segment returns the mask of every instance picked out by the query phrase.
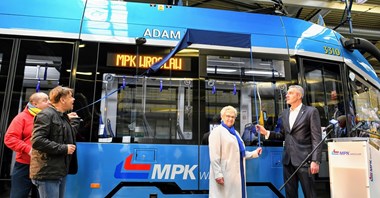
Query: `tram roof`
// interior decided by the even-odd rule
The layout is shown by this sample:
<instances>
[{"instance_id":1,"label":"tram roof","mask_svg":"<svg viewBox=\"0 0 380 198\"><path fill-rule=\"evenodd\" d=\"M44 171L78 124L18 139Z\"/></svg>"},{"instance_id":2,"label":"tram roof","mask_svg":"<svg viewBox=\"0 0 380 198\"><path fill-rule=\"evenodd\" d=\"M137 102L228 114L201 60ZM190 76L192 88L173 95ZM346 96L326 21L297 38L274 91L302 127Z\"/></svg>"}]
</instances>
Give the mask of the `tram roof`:
<instances>
[{"instance_id":1,"label":"tram roof","mask_svg":"<svg viewBox=\"0 0 380 198\"><path fill-rule=\"evenodd\" d=\"M131 44L135 44L136 37L143 37L147 40L146 45L175 46L188 29L192 29L232 33L249 34L251 47L241 51L277 54L300 55L310 57L314 57L346 63L351 67L358 68L365 77L372 79L373 83L379 86L380 82L373 68L363 56L356 50L352 52L345 50L342 46L340 39L342 35L328 28L310 22L284 16L278 16L188 7L149 4L115 1L75 0L33 1L12 0L14 1L0 1L0 34L50 37L55 38L78 39L90 41L100 41ZM218 48L214 46L194 45L191 47Z\"/></svg>"}]
</instances>

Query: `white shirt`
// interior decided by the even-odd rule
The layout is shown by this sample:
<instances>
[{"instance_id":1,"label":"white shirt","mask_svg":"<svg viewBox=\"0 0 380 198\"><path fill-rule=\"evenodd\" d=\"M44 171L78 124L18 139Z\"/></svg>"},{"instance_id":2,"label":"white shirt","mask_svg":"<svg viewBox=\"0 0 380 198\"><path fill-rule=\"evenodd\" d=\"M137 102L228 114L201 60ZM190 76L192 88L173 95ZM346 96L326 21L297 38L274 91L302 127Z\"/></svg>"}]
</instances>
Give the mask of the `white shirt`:
<instances>
[{"instance_id":1,"label":"white shirt","mask_svg":"<svg viewBox=\"0 0 380 198\"><path fill-rule=\"evenodd\" d=\"M299 113L302 106L302 105L301 103L298 107L293 110L290 107L289 120L289 121L290 128L291 130L297 117ZM265 135L265 139L268 139L270 135L270 131L268 130L267 129L267 134Z\"/></svg>"},{"instance_id":2,"label":"white shirt","mask_svg":"<svg viewBox=\"0 0 380 198\"><path fill-rule=\"evenodd\" d=\"M301 104L296 108L294 109L290 108L289 118L289 122L290 130L291 130L298 115L302 106L302 104Z\"/></svg>"}]
</instances>

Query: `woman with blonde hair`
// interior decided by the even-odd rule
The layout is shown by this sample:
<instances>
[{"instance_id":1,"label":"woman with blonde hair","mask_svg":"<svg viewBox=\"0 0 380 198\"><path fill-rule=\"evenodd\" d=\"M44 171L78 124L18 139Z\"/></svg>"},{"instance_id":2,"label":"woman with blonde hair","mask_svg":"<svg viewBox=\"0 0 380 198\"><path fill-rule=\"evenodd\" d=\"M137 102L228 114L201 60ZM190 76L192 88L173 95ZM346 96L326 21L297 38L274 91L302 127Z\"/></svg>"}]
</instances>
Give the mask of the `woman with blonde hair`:
<instances>
[{"instance_id":1,"label":"woman with blonde hair","mask_svg":"<svg viewBox=\"0 0 380 198\"><path fill-rule=\"evenodd\" d=\"M245 159L258 158L262 151L262 148L258 148L254 151L246 151L245 146L241 138L239 132L235 131L234 125L237 114L237 110L231 106L225 106L220 113L222 119L221 124L212 130L209 137L210 172L209 187L209 197L220 198L240 197L245 198L247 197L246 191L245 172Z\"/></svg>"}]
</instances>

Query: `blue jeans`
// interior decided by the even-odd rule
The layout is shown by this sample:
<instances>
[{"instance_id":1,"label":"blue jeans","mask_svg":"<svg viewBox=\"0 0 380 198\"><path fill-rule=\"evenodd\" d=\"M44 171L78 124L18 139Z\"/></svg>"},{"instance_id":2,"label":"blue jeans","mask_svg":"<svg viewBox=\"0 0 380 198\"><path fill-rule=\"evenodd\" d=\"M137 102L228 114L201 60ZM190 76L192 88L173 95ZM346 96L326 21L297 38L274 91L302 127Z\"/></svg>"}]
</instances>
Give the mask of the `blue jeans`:
<instances>
[{"instance_id":1,"label":"blue jeans","mask_svg":"<svg viewBox=\"0 0 380 198\"><path fill-rule=\"evenodd\" d=\"M33 184L29 178L29 164L25 164L17 162L15 162L11 177L11 187L10 198L23 198L28 197L31 190L32 190L32 197L38 197L38 193L36 188Z\"/></svg>"},{"instance_id":2,"label":"blue jeans","mask_svg":"<svg viewBox=\"0 0 380 198\"><path fill-rule=\"evenodd\" d=\"M33 185L34 183L37 187L39 194L40 198L64 198L65 189L66 185L66 177L64 177L59 179L53 180L36 180L32 179Z\"/></svg>"}]
</instances>

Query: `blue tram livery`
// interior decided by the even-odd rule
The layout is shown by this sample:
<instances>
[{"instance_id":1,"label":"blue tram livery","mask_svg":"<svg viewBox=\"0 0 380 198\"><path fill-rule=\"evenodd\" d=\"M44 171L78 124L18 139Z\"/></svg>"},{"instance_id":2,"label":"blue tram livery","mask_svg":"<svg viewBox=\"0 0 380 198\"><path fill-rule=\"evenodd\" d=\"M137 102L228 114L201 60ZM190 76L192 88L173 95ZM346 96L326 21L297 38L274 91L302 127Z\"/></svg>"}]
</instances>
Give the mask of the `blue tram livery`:
<instances>
[{"instance_id":1,"label":"blue tram livery","mask_svg":"<svg viewBox=\"0 0 380 198\"><path fill-rule=\"evenodd\" d=\"M27 1L0 1L0 78L4 84L0 88L0 102L6 115L2 114L0 125L3 132L12 118L23 106L29 95L36 90L47 92L56 85L70 86L75 90L75 101L74 110L83 119L77 137L78 172L67 177L66 197L208 197L209 164L208 145L202 145L202 136L218 124L219 111L226 105L232 105L240 111L234 126L242 135L248 150L263 146L263 154L257 159L247 160L247 183L248 197L283 197L284 190L277 190L283 183L281 162L283 143L266 140L258 135L253 126L258 123L275 132L279 126L278 117L287 106L285 100L287 86L298 83L305 88L304 103L315 107L319 110L322 126L328 126L330 120L345 116L347 123L347 136L360 136L355 127L358 122L365 122L364 126L376 132L378 128L378 112L380 105L380 81L373 68L360 52L367 51L379 60L379 52L370 42L360 38L346 38L334 30L309 22L290 17L195 8L191 7L112 1L85 0ZM329 179L326 144L323 144L323 160L316 180L328 187ZM2 147L2 178L9 178L12 161L11 152Z\"/></svg>"}]
</instances>

